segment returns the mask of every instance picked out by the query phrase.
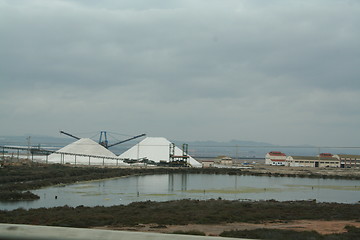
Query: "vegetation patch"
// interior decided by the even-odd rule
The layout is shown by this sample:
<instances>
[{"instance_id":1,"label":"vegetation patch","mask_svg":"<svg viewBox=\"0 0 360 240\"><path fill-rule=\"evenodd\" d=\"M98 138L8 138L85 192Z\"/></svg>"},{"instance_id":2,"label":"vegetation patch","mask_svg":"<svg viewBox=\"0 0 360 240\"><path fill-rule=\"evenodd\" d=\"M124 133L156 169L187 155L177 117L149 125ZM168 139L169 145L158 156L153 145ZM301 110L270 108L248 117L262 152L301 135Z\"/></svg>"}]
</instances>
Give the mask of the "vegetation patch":
<instances>
[{"instance_id":1,"label":"vegetation patch","mask_svg":"<svg viewBox=\"0 0 360 240\"><path fill-rule=\"evenodd\" d=\"M181 200L162 202L135 202L128 205L122 205L107 207L100 206L94 207L87 207L83 206L73 207L66 206L62 207L31 209L27 210L21 209L10 211L0 211L0 223L28 224L77 227L87 227L108 226L117 227L138 225L139 223L146 224L171 225L200 224L213 224L239 222L258 223L270 221L311 220L355 220L360 219L360 204L318 203L311 201L291 201L287 202L267 201L258 201L252 202L221 200L213 200L204 201L194 200Z\"/></svg>"},{"instance_id":2,"label":"vegetation patch","mask_svg":"<svg viewBox=\"0 0 360 240\"><path fill-rule=\"evenodd\" d=\"M277 240L287 239L296 240L352 240L360 238L360 228L352 227L346 227L347 232L339 234L332 234L322 235L314 231L298 231L275 229L264 229L246 230L242 230L224 231L219 235L223 237L242 238L256 239Z\"/></svg>"},{"instance_id":3,"label":"vegetation patch","mask_svg":"<svg viewBox=\"0 0 360 240\"><path fill-rule=\"evenodd\" d=\"M291 239L292 240L323 240L322 235L314 231L302 231L300 232L291 230L269 229L257 229L253 230L241 230L225 231L220 234L220 236L224 237L239 238L260 239L273 240Z\"/></svg>"},{"instance_id":4,"label":"vegetation patch","mask_svg":"<svg viewBox=\"0 0 360 240\"><path fill-rule=\"evenodd\" d=\"M284 190L280 188L256 188L244 187L240 187L236 189L209 189L203 190L205 189L200 189L184 190L180 192L195 193L205 193L203 194L210 193L231 194L235 194L252 193L275 192L281 192Z\"/></svg>"},{"instance_id":5,"label":"vegetation patch","mask_svg":"<svg viewBox=\"0 0 360 240\"><path fill-rule=\"evenodd\" d=\"M292 188L297 188L302 187L300 188L317 189L329 189L338 190L355 191L360 191L360 186L345 186L327 185L302 185L288 184L284 186L286 186Z\"/></svg>"},{"instance_id":6,"label":"vegetation patch","mask_svg":"<svg viewBox=\"0 0 360 240\"><path fill-rule=\"evenodd\" d=\"M173 234L177 234L188 235L194 235L205 236L207 235L203 232L196 230L191 230L187 231L177 230L179 231L174 231Z\"/></svg>"},{"instance_id":7,"label":"vegetation patch","mask_svg":"<svg viewBox=\"0 0 360 240\"><path fill-rule=\"evenodd\" d=\"M140 194L143 196L154 196L158 197L167 196L174 196L177 194Z\"/></svg>"},{"instance_id":8,"label":"vegetation patch","mask_svg":"<svg viewBox=\"0 0 360 240\"><path fill-rule=\"evenodd\" d=\"M0 194L0 201L31 201L39 199L40 197L36 195L29 191L22 192L18 191L1 191Z\"/></svg>"},{"instance_id":9,"label":"vegetation patch","mask_svg":"<svg viewBox=\"0 0 360 240\"><path fill-rule=\"evenodd\" d=\"M75 186L70 188L77 189L84 189L95 188L95 186L93 185L82 185L78 186Z\"/></svg>"},{"instance_id":10,"label":"vegetation patch","mask_svg":"<svg viewBox=\"0 0 360 240\"><path fill-rule=\"evenodd\" d=\"M100 196L105 195L103 193L99 192L79 192L78 193L82 195L80 196Z\"/></svg>"}]
</instances>

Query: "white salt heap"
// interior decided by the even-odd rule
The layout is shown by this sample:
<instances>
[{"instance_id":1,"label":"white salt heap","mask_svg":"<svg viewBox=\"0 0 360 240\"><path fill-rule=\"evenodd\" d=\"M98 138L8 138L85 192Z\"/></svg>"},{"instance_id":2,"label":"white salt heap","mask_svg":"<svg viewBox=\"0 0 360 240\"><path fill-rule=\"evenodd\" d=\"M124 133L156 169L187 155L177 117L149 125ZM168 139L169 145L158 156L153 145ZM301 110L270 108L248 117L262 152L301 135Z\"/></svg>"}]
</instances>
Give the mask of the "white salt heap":
<instances>
[{"instance_id":1,"label":"white salt heap","mask_svg":"<svg viewBox=\"0 0 360 240\"><path fill-rule=\"evenodd\" d=\"M59 163L82 164L89 165L89 156L78 156L81 155L91 155L90 160L90 165L128 165L120 160L116 159L116 155L107 149L96 142L88 138L82 138L74 142L49 155L48 158L48 162L53 163ZM62 153L80 154L76 156L74 155L61 154ZM112 159L102 158L104 157L114 158Z\"/></svg>"},{"instance_id":2,"label":"white salt heap","mask_svg":"<svg viewBox=\"0 0 360 240\"><path fill-rule=\"evenodd\" d=\"M172 143L165 138L161 137L148 137L143 140L125 152L120 155L119 158L125 159L138 160L144 158L157 162L164 161L169 162L170 143ZM192 167L201 167L200 163L190 156L188 161ZM182 150L175 146L175 155L179 156L183 154Z\"/></svg>"}]
</instances>

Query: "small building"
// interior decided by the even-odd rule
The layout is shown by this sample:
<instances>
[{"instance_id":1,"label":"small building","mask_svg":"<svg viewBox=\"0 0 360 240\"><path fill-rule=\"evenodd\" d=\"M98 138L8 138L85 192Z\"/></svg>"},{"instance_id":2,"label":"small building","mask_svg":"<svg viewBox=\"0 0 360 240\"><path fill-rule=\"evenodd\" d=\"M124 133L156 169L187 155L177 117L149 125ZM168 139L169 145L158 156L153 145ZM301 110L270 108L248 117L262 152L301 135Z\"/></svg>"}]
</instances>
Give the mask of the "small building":
<instances>
[{"instance_id":1,"label":"small building","mask_svg":"<svg viewBox=\"0 0 360 240\"><path fill-rule=\"evenodd\" d=\"M360 155L355 155L337 154L339 155L334 155L335 158L339 160L341 169L342 168L356 168L360 167Z\"/></svg>"},{"instance_id":2,"label":"small building","mask_svg":"<svg viewBox=\"0 0 360 240\"><path fill-rule=\"evenodd\" d=\"M318 155L316 156L325 157L333 157L333 154L329 153L321 153Z\"/></svg>"},{"instance_id":3,"label":"small building","mask_svg":"<svg viewBox=\"0 0 360 240\"><path fill-rule=\"evenodd\" d=\"M265 164L269 165L280 166L285 166L286 160L286 154L283 153L279 151L270 151L272 152L267 153L265 157Z\"/></svg>"},{"instance_id":4,"label":"small building","mask_svg":"<svg viewBox=\"0 0 360 240\"><path fill-rule=\"evenodd\" d=\"M319 168L331 167L333 168L340 167L340 161L336 158L335 157L322 155L321 154L317 156L288 156L286 159L286 166L295 167L321 167Z\"/></svg>"},{"instance_id":5,"label":"small building","mask_svg":"<svg viewBox=\"0 0 360 240\"><path fill-rule=\"evenodd\" d=\"M233 163L232 158L230 157L223 157L222 159L221 157L220 164L223 165L232 165Z\"/></svg>"},{"instance_id":6,"label":"small building","mask_svg":"<svg viewBox=\"0 0 360 240\"><path fill-rule=\"evenodd\" d=\"M200 163L202 163L202 167L205 168L209 168L214 167L214 161L210 160L205 160Z\"/></svg>"}]
</instances>

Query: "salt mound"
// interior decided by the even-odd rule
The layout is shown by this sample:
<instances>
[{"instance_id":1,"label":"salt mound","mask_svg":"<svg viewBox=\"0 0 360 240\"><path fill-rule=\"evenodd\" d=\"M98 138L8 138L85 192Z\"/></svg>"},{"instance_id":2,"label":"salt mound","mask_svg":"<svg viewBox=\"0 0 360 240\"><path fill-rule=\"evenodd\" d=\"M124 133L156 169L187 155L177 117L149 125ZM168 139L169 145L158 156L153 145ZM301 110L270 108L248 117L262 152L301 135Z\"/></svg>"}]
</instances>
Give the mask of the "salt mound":
<instances>
[{"instance_id":1,"label":"salt mound","mask_svg":"<svg viewBox=\"0 0 360 240\"><path fill-rule=\"evenodd\" d=\"M156 162L164 161L169 162L169 152L171 142L165 138L161 137L148 137L143 140L125 152L120 155L119 158L124 159L138 160L143 158L147 158L149 160ZM189 159L189 163L194 167L201 167L200 163L190 156ZM175 155L182 155L183 153L181 149L175 146Z\"/></svg>"},{"instance_id":2,"label":"salt mound","mask_svg":"<svg viewBox=\"0 0 360 240\"><path fill-rule=\"evenodd\" d=\"M96 142L88 138L82 138L64 147L53 153L48 156L48 162L55 163L60 163L64 164L66 163L75 164L98 165L127 165L122 161L117 159L116 155L107 149ZM75 153L77 155L71 155ZM87 156L80 156L85 155Z\"/></svg>"}]
</instances>

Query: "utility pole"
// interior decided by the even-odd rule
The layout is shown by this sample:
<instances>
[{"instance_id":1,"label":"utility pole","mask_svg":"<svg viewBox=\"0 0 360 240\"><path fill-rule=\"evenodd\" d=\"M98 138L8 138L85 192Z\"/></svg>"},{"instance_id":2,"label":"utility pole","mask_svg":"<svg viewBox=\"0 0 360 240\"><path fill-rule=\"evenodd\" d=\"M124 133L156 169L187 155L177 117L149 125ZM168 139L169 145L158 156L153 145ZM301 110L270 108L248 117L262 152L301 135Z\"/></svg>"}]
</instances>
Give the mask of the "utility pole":
<instances>
[{"instance_id":1,"label":"utility pole","mask_svg":"<svg viewBox=\"0 0 360 240\"><path fill-rule=\"evenodd\" d=\"M238 160L239 158L239 147L236 143L236 152L235 159Z\"/></svg>"},{"instance_id":2,"label":"utility pole","mask_svg":"<svg viewBox=\"0 0 360 240\"><path fill-rule=\"evenodd\" d=\"M28 146L27 158L29 161L30 157L30 144L31 136L29 136L26 138Z\"/></svg>"}]
</instances>

